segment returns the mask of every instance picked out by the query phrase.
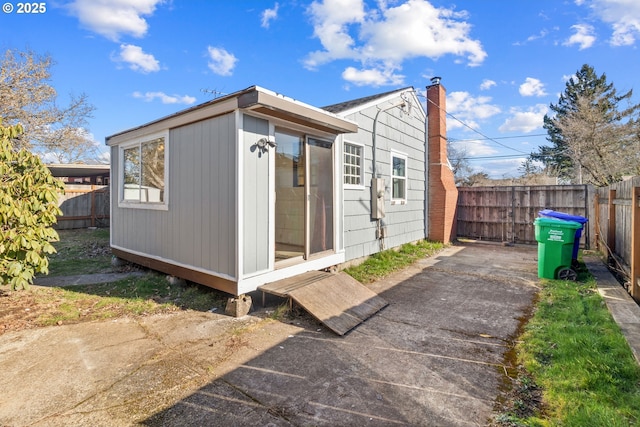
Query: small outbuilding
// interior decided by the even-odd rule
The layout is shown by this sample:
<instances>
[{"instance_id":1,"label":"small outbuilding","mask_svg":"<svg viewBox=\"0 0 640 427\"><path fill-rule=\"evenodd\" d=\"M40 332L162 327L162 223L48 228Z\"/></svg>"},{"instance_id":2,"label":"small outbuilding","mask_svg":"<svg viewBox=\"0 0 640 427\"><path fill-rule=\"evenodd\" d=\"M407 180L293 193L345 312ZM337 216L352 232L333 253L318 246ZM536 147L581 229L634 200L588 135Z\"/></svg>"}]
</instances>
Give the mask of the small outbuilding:
<instances>
[{"instance_id":1,"label":"small outbuilding","mask_svg":"<svg viewBox=\"0 0 640 427\"><path fill-rule=\"evenodd\" d=\"M115 256L173 275L237 295L256 290L259 286L312 271L323 270L355 261L381 250L429 237L429 152L427 148L427 115L414 89L409 87L320 109L257 86L251 87L106 138L111 150L111 246Z\"/></svg>"}]
</instances>

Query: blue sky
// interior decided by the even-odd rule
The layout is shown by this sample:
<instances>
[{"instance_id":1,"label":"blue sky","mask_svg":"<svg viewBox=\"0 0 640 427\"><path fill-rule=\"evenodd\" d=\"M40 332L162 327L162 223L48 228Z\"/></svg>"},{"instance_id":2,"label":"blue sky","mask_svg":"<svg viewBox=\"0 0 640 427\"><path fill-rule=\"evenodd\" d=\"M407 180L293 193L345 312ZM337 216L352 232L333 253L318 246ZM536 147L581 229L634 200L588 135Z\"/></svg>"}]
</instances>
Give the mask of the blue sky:
<instances>
[{"instance_id":1,"label":"blue sky","mask_svg":"<svg viewBox=\"0 0 640 427\"><path fill-rule=\"evenodd\" d=\"M162 0L45 0L43 13L17 13L18 2L4 2L0 23L0 49L31 50L54 58L52 84L58 91L60 104L66 104L69 93L85 93L96 109L87 129L105 152L104 137L209 100L255 84L318 107L413 85L422 95L432 76L440 76L447 91L448 136L458 148L465 150L473 167L496 178L517 176L520 163L546 139L542 121L550 103L556 104L568 78L587 63L613 83L619 92L634 89L633 103L640 103L640 52L640 3L636 0L499 0L485 1L365 0L267 1Z\"/></svg>"}]
</instances>

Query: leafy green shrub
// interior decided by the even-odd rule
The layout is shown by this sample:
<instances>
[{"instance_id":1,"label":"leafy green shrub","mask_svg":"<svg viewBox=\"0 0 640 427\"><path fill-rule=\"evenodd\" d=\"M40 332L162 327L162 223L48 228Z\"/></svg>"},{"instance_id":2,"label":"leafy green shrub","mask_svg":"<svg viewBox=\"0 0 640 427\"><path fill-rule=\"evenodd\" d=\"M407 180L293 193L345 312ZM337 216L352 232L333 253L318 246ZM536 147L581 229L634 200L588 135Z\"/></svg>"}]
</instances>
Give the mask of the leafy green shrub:
<instances>
[{"instance_id":1,"label":"leafy green shrub","mask_svg":"<svg viewBox=\"0 0 640 427\"><path fill-rule=\"evenodd\" d=\"M22 125L4 127L0 118L0 284L10 285L13 290L26 288L31 284L36 273L48 273L48 259L46 254L54 253L55 249L51 243L58 240L58 234L51 226L57 221L56 216L62 214L57 204L59 192L63 191L63 184L54 177L38 157L24 149L16 151L11 141L22 133Z\"/></svg>"}]
</instances>

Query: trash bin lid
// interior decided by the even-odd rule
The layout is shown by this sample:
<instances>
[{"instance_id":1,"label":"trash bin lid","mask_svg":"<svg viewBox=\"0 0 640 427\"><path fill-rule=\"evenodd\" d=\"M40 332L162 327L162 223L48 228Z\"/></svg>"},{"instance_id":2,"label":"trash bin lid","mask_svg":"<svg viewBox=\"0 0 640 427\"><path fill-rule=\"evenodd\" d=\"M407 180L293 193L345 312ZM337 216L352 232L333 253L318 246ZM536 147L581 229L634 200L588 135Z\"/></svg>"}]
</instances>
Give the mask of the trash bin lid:
<instances>
[{"instance_id":1,"label":"trash bin lid","mask_svg":"<svg viewBox=\"0 0 640 427\"><path fill-rule=\"evenodd\" d=\"M559 228L577 229L582 228L583 225L579 222L563 220L554 218L539 217L534 220L534 224L539 226L543 226Z\"/></svg>"},{"instance_id":2,"label":"trash bin lid","mask_svg":"<svg viewBox=\"0 0 640 427\"><path fill-rule=\"evenodd\" d=\"M550 217L559 219L567 221L573 221L577 222L581 224L588 222L588 218L581 216L575 215L571 215L566 213L555 211L550 209L547 209L539 211L539 215L543 217Z\"/></svg>"}]
</instances>

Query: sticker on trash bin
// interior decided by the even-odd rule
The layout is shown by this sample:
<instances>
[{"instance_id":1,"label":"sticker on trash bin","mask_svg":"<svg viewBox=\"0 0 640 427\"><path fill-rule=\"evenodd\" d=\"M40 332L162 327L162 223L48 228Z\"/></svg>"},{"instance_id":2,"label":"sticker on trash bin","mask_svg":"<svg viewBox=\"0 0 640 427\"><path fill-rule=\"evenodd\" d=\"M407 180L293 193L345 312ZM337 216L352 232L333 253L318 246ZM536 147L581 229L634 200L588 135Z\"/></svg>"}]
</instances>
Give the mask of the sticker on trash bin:
<instances>
[{"instance_id":1,"label":"sticker on trash bin","mask_svg":"<svg viewBox=\"0 0 640 427\"><path fill-rule=\"evenodd\" d=\"M551 229L549 230L548 239L550 241L563 241L564 234L564 230L557 230Z\"/></svg>"}]
</instances>

